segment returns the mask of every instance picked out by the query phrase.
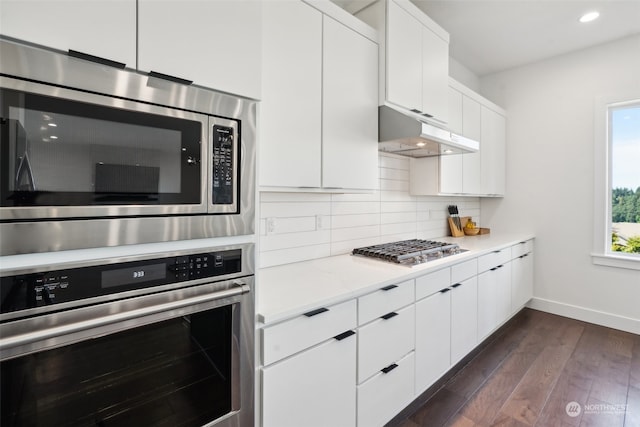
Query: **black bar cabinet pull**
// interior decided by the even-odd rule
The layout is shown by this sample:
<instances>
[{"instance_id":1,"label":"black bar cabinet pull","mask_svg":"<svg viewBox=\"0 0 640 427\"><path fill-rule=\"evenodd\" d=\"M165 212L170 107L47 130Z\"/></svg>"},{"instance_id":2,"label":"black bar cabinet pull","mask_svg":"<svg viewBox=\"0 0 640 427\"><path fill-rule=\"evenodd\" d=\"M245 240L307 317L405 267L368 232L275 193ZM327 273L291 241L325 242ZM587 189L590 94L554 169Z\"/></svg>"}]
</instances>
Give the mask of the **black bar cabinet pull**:
<instances>
[{"instance_id":1,"label":"black bar cabinet pull","mask_svg":"<svg viewBox=\"0 0 640 427\"><path fill-rule=\"evenodd\" d=\"M395 312L391 312L382 316L381 317L382 319L387 320L392 318L398 315L399 314Z\"/></svg>"},{"instance_id":2,"label":"black bar cabinet pull","mask_svg":"<svg viewBox=\"0 0 640 427\"><path fill-rule=\"evenodd\" d=\"M385 374L389 373L389 372L398 367L398 365L394 363L382 369L381 372Z\"/></svg>"},{"instance_id":3,"label":"black bar cabinet pull","mask_svg":"<svg viewBox=\"0 0 640 427\"><path fill-rule=\"evenodd\" d=\"M456 288L462 285L461 283L457 283L455 284L454 284L450 287L455 288Z\"/></svg>"},{"instance_id":4,"label":"black bar cabinet pull","mask_svg":"<svg viewBox=\"0 0 640 427\"><path fill-rule=\"evenodd\" d=\"M390 290L399 287L396 285L389 285L387 286L383 287L380 289L384 291L388 291Z\"/></svg>"},{"instance_id":5,"label":"black bar cabinet pull","mask_svg":"<svg viewBox=\"0 0 640 427\"><path fill-rule=\"evenodd\" d=\"M450 291L452 289L450 288L445 288L439 291L441 293L445 293Z\"/></svg>"},{"instance_id":6,"label":"black bar cabinet pull","mask_svg":"<svg viewBox=\"0 0 640 427\"><path fill-rule=\"evenodd\" d=\"M127 64L116 61L111 60L96 56L81 52L69 49L67 54L72 57L93 62L98 64L110 66L119 69L124 69Z\"/></svg>"},{"instance_id":7,"label":"black bar cabinet pull","mask_svg":"<svg viewBox=\"0 0 640 427\"><path fill-rule=\"evenodd\" d=\"M153 71L151 71L147 74L151 77L157 78L170 81L173 82L186 85L190 85L194 82L193 81L173 76Z\"/></svg>"},{"instance_id":8,"label":"black bar cabinet pull","mask_svg":"<svg viewBox=\"0 0 640 427\"><path fill-rule=\"evenodd\" d=\"M303 314L305 315L303 316L310 317L326 312L330 310L327 308L321 307L323 308L319 308Z\"/></svg>"},{"instance_id":9,"label":"black bar cabinet pull","mask_svg":"<svg viewBox=\"0 0 640 427\"><path fill-rule=\"evenodd\" d=\"M347 331L336 336L333 338L335 339L339 341L340 341L349 337L356 334L354 331L350 330Z\"/></svg>"},{"instance_id":10,"label":"black bar cabinet pull","mask_svg":"<svg viewBox=\"0 0 640 427\"><path fill-rule=\"evenodd\" d=\"M491 268L490 271L494 271L498 269L500 267L493 267L495 268Z\"/></svg>"}]
</instances>

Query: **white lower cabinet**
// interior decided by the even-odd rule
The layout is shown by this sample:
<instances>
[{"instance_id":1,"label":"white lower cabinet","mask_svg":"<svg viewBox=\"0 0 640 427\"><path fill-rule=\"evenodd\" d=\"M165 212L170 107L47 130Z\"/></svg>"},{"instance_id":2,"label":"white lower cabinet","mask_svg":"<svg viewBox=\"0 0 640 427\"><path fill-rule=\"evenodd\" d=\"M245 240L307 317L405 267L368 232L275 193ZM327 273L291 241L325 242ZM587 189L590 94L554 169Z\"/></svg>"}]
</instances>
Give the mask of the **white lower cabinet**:
<instances>
[{"instance_id":1,"label":"white lower cabinet","mask_svg":"<svg viewBox=\"0 0 640 427\"><path fill-rule=\"evenodd\" d=\"M357 427L370 427L383 426L412 401L414 397L414 352L411 352L396 362L386 366L365 382L357 387ZM326 426L333 426L336 424L326 424Z\"/></svg>"},{"instance_id":2,"label":"white lower cabinet","mask_svg":"<svg viewBox=\"0 0 640 427\"><path fill-rule=\"evenodd\" d=\"M477 278L475 275L466 280L452 285L451 300L451 351L450 364L453 365L469 353L477 344L477 335L478 323L477 319L478 307L478 295Z\"/></svg>"},{"instance_id":3,"label":"white lower cabinet","mask_svg":"<svg viewBox=\"0 0 640 427\"><path fill-rule=\"evenodd\" d=\"M512 255L514 258L511 263L512 265L511 275L512 273L511 284L511 309L512 313L519 311L533 296L533 273L534 269L533 244L530 239L512 247Z\"/></svg>"},{"instance_id":4,"label":"white lower cabinet","mask_svg":"<svg viewBox=\"0 0 640 427\"><path fill-rule=\"evenodd\" d=\"M446 320L451 318L451 293L449 287L421 300L416 303L416 334L415 353L416 357L415 374L415 390L416 396L424 391L449 369L451 354L451 324Z\"/></svg>"},{"instance_id":5,"label":"white lower cabinet","mask_svg":"<svg viewBox=\"0 0 640 427\"><path fill-rule=\"evenodd\" d=\"M357 427L382 427L468 354L484 339L505 322L531 298L533 282L533 241L528 240L405 281L387 285L359 297L326 307L318 308L280 323L262 328L262 427L308 426Z\"/></svg>"},{"instance_id":6,"label":"white lower cabinet","mask_svg":"<svg viewBox=\"0 0 640 427\"><path fill-rule=\"evenodd\" d=\"M415 310L413 304L403 309L388 313L359 329L358 334L358 383L361 383L379 371L413 350L415 337Z\"/></svg>"},{"instance_id":7,"label":"white lower cabinet","mask_svg":"<svg viewBox=\"0 0 640 427\"><path fill-rule=\"evenodd\" d=\"M340 340L333 338L317 346L263 369L262 374L263 427L291 427L310 426L325 427L330 426L343 427L353 427L356 423L356 339L355 334Z\"/></svg>"},{"instance_id":8,"label":"white lower cabinet","mask_svg":"<svg viewBox=\"0 0 640 427\"><path fill-rule=\"evenodd\" d=\"M478 339L481 340L485 338L499 326L510 317L512 312L511 307L511 272L510 247L500 251L496 251L490 254L479 257L478 261L479 271L483 271L478 276Z\"/></svg>"}]
</instances>

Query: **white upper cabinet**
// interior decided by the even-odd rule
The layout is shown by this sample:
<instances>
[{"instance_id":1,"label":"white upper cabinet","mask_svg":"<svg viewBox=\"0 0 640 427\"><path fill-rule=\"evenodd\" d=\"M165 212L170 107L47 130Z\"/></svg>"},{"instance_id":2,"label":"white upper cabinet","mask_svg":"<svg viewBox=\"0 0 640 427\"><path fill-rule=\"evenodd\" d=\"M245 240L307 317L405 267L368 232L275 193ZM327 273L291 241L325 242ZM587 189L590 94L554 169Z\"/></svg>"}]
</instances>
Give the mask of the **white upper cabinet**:
<instances>
[{"instance_id":1,"label":"white upper cabinet","mask_svg":"<svg viewBox=\"0 0 640 427\"><path fill-rule=\"evenodd\" d=\"M264 3L263 12L263 35L262 39L263 59L263 97L260 108L260 153L259 182L261 186L290 187L320 187L321 183L322 75L322 13L299 1L276 1Z\"/></svg>"},{"instance_id":2,"label":"white upper cabinet","mask_svg":"<svg viewBox=\"0 0 640 427\"><path fill-rule=\"evenodd\" d=\"M377 95L378 82L377 75L378 45L365 37L325 15L323 29L323 78L322 117L322 187L329 188L376 189L378 174L377 162L378 158Z\"/></svg>"},{"instance_id":3,"label":"white upper cabinet","mask_svg":"<svg viewBox=\"0 0 640 427\"><path fill-rule=\"evenodd\" d=\"M375 31L332 3L313 3L309 5L299 1L290 0L263 3L263 97L261 105L259 185L263 188L293 188L371 190L377 188L377 59L378 49ZM360 24L365 29L360 32L326 14L324 8L327 13L337 14L343 19Z\"/></svg>"},{"instance_id":4,"label":"white upper cabinet","mask_svg":"<svg viewBox=\"0 0 640 427\"><path fill-rule=\"evenodd\" d=\"M73 50L125 64L128 68L136 68L136 0L63 1L26 0L0 0L0 31L3 35L64 51Z\"/></svg>"},{"instance_id":5,"label":"white upper cabinet","mask_svg":"<svg viewBox=\"0 0 640 427\"><path fill-rule=\"evenodd\" d=\"M422 110L422 25L417 19L392 1L390 1L388 8L387 37L387 62L386 66L387 72L386 96L388 101L410 109Z\"/></svg>"},{"instance_id":6,"label":"white upper cabinet","mask_svg":"<svg viewBox=\"0 0 640 427\"><path fill-rule=\"evenodd\" d=\"M500 196L504 195L505 177L505 128L506 124L505 111L454 80L450 78L448 92L450 125L452 132L457 133L480 142L480 148L478 152L426 158L411 159L410 182L410 194L415 195L439 195Z\"/></svg>"},{"instance_id":7,"label":"white upper cabinet","mask_svg":"<svg viewBox=\"0 0 640 427\"><path fill-rule=\"evenodd\" d=\"M444 123L448 122L448 98L449 60L449 48L448 33L446 39L444 39L429 27L422 27L422 112Z\"/></svg>"},{"instance_id":8,"label":"white upper cabinet","mask_svg":"<svg viewBox=\"0 0 640 427\"><path fill-rule=\"evenodd\" d=\"M488 195L503 196L505 192L505 187L506 181L505 177L506 137L506 120L503 115L486 106L482 106L481 113L481 128L482 132L481 141L481 147L480 151L482 167L481 179L482 193Z\"/></svg>"},{"instance_id":9,"label":"white upper cabinet","mask_svg":"<svg viewBox=\"0 0 640 427\"><path fill-rule=\"evenodd\" d=\"M381 73L380 104L387 102L422 113L444 123L448 122L448 92L449 34L408 0L386 0L375 3L355 15L378 30L381 34L380 53L380 69Z\"/></svg>"},{"instance_id":10,"label":"white upper cabinet","mask_svg":"<svg viewBox=\"0 0 640 427\"><path fill-rule=\"evenodd\" d=\"M227 0L205 1L186 0L180 1L138 0L138 68L143 71L154 71L192 81L198 85L229 93L256 99L261 98L261 2L257 0Z\"/></svg>"}]
</instances>

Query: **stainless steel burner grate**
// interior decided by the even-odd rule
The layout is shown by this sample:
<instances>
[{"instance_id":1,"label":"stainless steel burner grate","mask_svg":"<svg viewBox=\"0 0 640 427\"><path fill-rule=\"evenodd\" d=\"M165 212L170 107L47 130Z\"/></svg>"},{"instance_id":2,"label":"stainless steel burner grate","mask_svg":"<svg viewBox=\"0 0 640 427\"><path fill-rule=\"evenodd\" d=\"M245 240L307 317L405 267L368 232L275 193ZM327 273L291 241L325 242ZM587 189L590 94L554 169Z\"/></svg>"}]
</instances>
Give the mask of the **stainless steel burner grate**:
<instances>
[{"instance_id":1,"label":"stainless steel burner grate","mask_svg":"<svg viewBox=\"0 0 640 427\"><path fill-rule=\"evenodd\" d=\"M456 254L466 252L457 245L458 244L426 240L413 239L353 249L352 254L368 257L381 259L390 262L406 265L414 265Z\"/></svg>"}]
</instances>

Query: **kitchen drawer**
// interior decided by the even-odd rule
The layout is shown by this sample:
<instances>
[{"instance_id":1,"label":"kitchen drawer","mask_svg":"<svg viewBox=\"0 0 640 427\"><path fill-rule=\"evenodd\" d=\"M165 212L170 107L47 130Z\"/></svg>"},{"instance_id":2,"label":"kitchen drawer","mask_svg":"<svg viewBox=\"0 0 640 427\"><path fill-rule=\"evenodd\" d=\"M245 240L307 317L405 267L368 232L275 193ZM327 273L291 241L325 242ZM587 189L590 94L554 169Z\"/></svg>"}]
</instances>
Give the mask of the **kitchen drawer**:
<instances>
[{"instance_id":1,"label":"kitchen drawer","mask_svg":"<svg viewBox=\"0 0 640 427\"><path fill-rule=\"evenodd\" d=\"M461 282L469 278L477 275L478 271L478 260L477 258L452 266L451 269L451 283L456 284Z\"/></svg>"},{"instance_id":2,"label":"kitchen drawer","mask_svg":"<svg viewBox=\"0 0 640 427\"><path fill-rule=\"evenodd\" d=\"M531 240L526 240L528 241L523 241L511 247L511 258L513 259L518 258L523 255L527 253L530 253L533 249L533 241Z\"/></svg>"},{"instance_id":3,"label":"kitchen drawer","mask_svg":"<svg viewBox=\"0 0 640 427\"><path fill-rule=\"evenodd\" d=\"M320 308L273 326L268 326L262 329L262 361L265 366L340 334L348 330L355 329L357 325L357 311L356 300L355 299L332 306Z\"/></svg>"},{"instance_id":4,"label":"kitchen drawer","mask_svg":"<svg viewBox=\"0 0 640 427\"><path fill-rule=\"evenodd\" d=\"M410 280L401 283L384 287L368 295L358 298L358 323L361 325L373 320L392 311L400 309L414 302L414 280Z\"/></svg>"},{"instance_id":5,"label":"kitchen drawer","mask_svg":"<svg viewBox=\"0 0 640 427\"><path fill-rule=\"evenodd\" d=\"M488 254L478 257L478 274L503 264L511 260L511 248L509 247L501 250L494 251Z\"/></svg>"},{"instance_id":6,"label":"kitchen drawer","mask_svg":"<svg viewBox=\"0 0 640 427\"><path fill-rule=\"evenodd\" d=\"M395 363L388 365L385 369L386 373L381 371L362 385L358 386L357 395L357 413L357 427L370 427L383 426L413 400L414 384L414 352L411 352Z\"/></svg>"},{"instance_id":7,"label":"kitchen drawer","mask_svg":"<svg viewBox=\"0 0 640 427\"><path fill-rule=\"evenodd\" d=\"M451 282L451 268L446 268L425 275L417 278L416 279L415 291L416 295L416 301L420 300L450 286Z\"/></svg>"},{"instance_id":8,"label":"kitchen drawer","mask_svg":"<svg viewBox=\"0 0 640 427\"><path fill-rule=\"evenodd\" d=\"M390 313L359 329L358 334L358 383L361 383L382 369L414 349L415 345L415 309L413 305L398 311Z\"/></svg>"}]
</instances>

